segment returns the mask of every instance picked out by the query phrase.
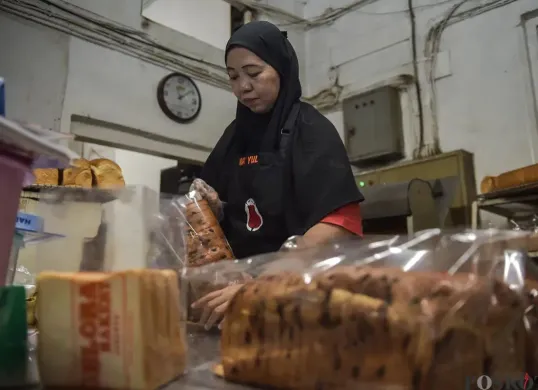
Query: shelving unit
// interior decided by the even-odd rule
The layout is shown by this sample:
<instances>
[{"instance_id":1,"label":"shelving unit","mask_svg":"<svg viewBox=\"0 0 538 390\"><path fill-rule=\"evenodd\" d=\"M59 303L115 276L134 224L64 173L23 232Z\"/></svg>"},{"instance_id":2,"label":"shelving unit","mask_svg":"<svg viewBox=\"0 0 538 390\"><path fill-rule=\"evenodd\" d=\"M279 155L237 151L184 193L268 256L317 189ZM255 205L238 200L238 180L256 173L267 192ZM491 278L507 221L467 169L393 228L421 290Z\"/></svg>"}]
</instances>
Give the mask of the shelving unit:
<instances>
[{"instance_id":1,"label":"shelving unit","mask_svg":"<svg viewBox=\"0 0 538 390\"><path fill-rule=\"evenodd\" d=\"M479 211L483 210L510 219L519 219L528 218L538 214L538 183L533 183L509 189L497 191L485 194L479 195L472 205L472 229L478 229Z\"/></svg>"},{"instance_id":2,"label":"shelving unit","mask_svg":"<svg viewBox=\"0 0 538 390\"><path fill-rule=\"evenodd\" d=\"M529 184L509 189L497 191L485 194L479 195L472 205L472 228L477 230L479 223L479 212L483 210L512 220L519 220L527 218L531 218L535 215L538 215L538 182ZM538 257L538 233L534 233L530 238L529 245L529 256L534 257Z\"/></svg>"}]
</instances>

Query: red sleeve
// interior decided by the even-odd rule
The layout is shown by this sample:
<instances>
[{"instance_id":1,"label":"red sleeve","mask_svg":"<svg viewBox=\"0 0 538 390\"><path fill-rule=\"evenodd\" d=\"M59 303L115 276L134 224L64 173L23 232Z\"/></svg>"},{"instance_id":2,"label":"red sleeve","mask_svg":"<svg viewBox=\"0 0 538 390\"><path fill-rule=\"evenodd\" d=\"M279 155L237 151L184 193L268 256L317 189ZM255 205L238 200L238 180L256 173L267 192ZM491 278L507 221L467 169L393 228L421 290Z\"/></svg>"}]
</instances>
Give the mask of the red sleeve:
<instances>
[{"instance_id":1,"label":"red sleeve","mask_svg":"<svg viewBox=\"0 0 538 390\"><path fill-rule=\"evenodd\" d=\"M344 228L353 233L359 236L363 235L362 223L362 219L360 211L360 203L352 203L338 209L327 216L320 221L322 223L332 224Z\"/></svg>"}]
</instances>

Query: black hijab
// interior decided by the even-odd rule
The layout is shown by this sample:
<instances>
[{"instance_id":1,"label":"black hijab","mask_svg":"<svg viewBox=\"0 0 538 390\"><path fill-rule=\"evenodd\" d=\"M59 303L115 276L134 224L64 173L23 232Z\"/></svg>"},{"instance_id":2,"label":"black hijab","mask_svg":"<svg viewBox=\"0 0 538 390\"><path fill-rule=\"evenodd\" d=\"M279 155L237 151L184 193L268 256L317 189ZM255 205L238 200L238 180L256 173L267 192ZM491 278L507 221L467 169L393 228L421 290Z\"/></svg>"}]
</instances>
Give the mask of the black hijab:
<instances>
[{"instance_id":1,"label":"black hijab","mask_svg":"<svg viewBox=\"0 0 538 390\"><path fill-rule=\"evenodd\" d=\"M232 36L226 46L226 58L230 50L237 47L245 48L256 55L276 70L280 77L280 89L278 97L271 111L265 114L256 114L238 101L237 105L235 126L236 132L234 144L242 152L272 152L278 145L280 131L294 103L298 102L302 93L299 77L299 69L298 60L294 49L288 40L285 32L281 32L275 25L264 21L256 21L247 24L238 29Z\"/></svg>"},{"instance_id":2,"label":"black hijab","mask_svg":"<svg viewBox=\"0 0 538 390\"><path fill-rule=\"evenodd\" d=\"M288 201L297 216L287 223L290 234L302 234L311 227L333 211L347 204L364 200L354 180L345 148L336 130L330 121L309 104L299 102L302 92L299 76L299 68L297 56L285 32L281 32L275 25L264 21L255 21L240 27L231 37L226 48L226 56L234 47L242 47L252 52L274 68L280 75L280 91L273 109L268 114L256 114L238 101L235 121L227 128L206 162L201 177L218 192L223 200L227 201L226 196L230 173L237 165L237 158L251 154L276 152L279 148L282 129L295 105L300 103L300 110L291 139L291 144L286 163L290 175L284 186Z\"/></svg>"}]
</instances>

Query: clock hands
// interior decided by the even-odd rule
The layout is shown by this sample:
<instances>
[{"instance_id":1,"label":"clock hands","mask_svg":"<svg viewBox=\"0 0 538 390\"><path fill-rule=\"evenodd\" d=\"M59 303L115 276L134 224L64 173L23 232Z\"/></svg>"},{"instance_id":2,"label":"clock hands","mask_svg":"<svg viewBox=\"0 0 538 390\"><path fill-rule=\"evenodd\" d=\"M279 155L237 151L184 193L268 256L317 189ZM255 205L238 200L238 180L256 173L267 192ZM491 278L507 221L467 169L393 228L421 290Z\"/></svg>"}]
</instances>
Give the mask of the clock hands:
<instances>
[{"instance_id":1,"label":"clock hands","mask_svg":"<svg viewBox=\"0 0 538 390\"><path fill-rule=\"evenodd\" d=\"M192 93L194 91L190 90L192 91L189 91L183 94L178 94L178 99L182 100L185 97Z\"/></svg>"}]
</instances>

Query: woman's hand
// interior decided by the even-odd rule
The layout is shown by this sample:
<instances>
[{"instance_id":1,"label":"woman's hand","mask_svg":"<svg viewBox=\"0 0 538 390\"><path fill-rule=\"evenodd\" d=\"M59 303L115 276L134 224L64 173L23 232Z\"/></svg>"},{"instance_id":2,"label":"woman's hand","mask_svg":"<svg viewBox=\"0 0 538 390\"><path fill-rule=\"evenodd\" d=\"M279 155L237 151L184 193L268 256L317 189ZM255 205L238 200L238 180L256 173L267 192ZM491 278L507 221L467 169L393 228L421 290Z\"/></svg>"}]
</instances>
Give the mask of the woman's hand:
<instances>
[{"instance_id":1,"label":"woman's hand","mask_svg":"<svg viewBox=\"0 0 538 390\"><path fill-rule=\"evenodd\" d=\"M200 194L201 197L207 201L211 209L219 221L222 219L223 213L223 206L222 202L219 197L218 193L202 179L195 179L190 187L190 191L195 191Z\"/></svg>"},{"instance_id":2,"label":"woman's hand","mask_svg":"<svg viewBox=\"0 0 538 390\"><path fill-rule=\"evenodd\" d=\"M243 285L241 284L234 284L208 294L195 302L190 306L193 308L204 308L203 313L200 320L200 324L204 325L204 329L208 330L216 323L222 319L232 298Z\"/></svg>"}]
</instances>

